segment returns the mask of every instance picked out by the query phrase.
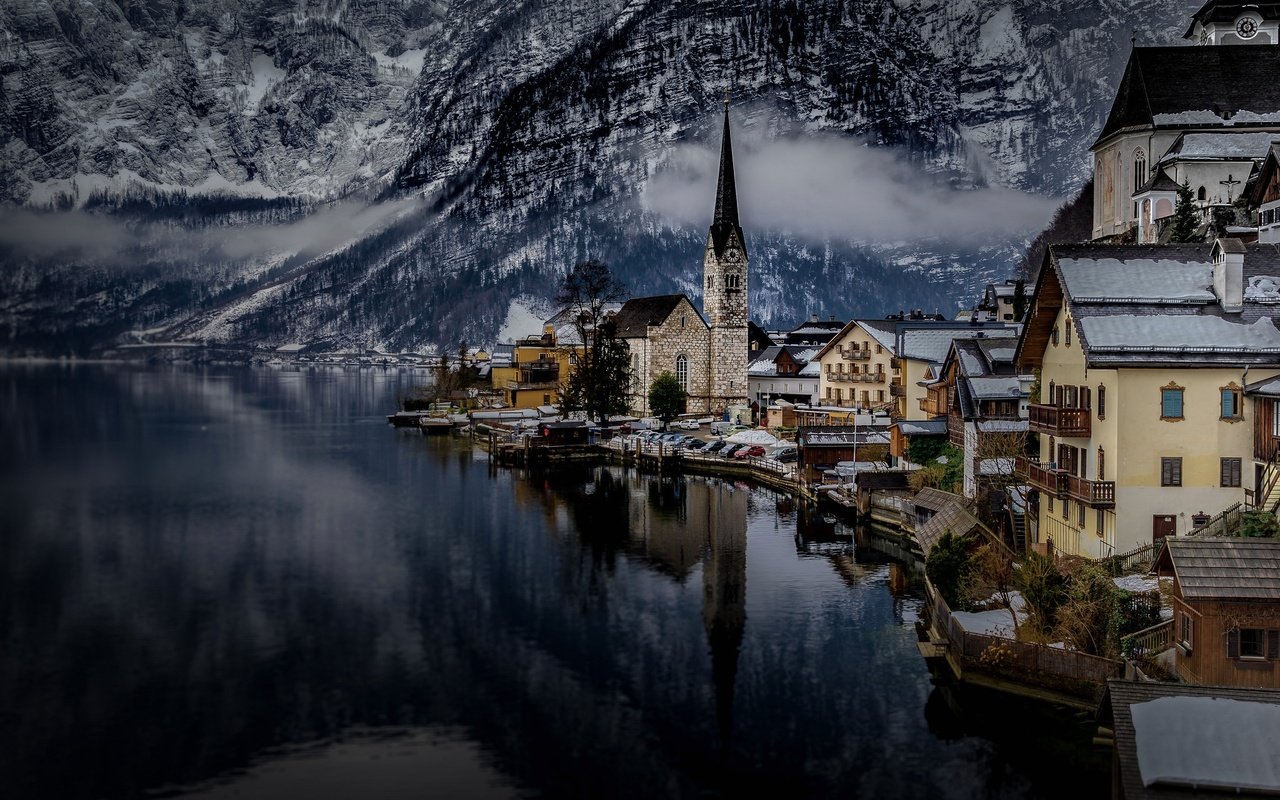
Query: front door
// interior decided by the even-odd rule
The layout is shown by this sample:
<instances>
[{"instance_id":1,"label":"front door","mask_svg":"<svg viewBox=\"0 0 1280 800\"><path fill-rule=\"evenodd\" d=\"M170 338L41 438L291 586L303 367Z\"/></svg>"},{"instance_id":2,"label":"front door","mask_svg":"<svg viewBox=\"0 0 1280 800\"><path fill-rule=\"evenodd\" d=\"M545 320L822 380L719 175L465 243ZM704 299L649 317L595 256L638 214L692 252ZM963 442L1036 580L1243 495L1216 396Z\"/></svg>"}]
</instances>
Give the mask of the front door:
<instances>
[{"instance_id":1,"label":"front door","mask_svg":"<svg viewBox=\"0 0 1280 800\"><path fill-rule=\"evenodd\" d=\"M1173 515L1155 515L1153 518L1153 543L1159 544L1160 540L1168 536L1172 536L1176 534L1176 517Z\"/></svg>"}]
</instances>

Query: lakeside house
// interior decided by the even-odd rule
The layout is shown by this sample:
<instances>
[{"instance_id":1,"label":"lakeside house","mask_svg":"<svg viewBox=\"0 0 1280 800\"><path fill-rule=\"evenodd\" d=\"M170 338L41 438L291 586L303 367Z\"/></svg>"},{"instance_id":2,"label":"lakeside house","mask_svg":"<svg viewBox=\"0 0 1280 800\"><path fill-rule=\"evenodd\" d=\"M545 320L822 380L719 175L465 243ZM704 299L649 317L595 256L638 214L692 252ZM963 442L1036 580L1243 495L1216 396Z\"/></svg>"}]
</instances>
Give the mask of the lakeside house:
<instances>
[{"instance_id":1,"label":"lakeside house","mask_svg":"<svg viewBox=\"0 0 1280 800\"><path fill-rule=\"evenodd\" d=\"M818 365L813 363L818 348L812 345L774 345L756 353L747 368L748 392L752 407L758 417L763 418L772 404L781 401L794 405L800 404L814 405L818 402L819 392Z\"/></svg>"},{"instance_id":2,"label":"lakeside house","mask_svg":"<svg viewBox=\"0 0 1280 800\"><path fill-rule=\"evenodd\" d=\"M1280 689L1280 540L1239 538L1183 537L1165 539L1152 568L1158 575L1173 578L1171 640L1174 655L1173 668L1178 678L1185 683Z\"/></svg>"},{"instance_id":3,"label":"lakeside house","mask_svg":"<svg viewBox=\"0 0 1280 800\"><path fill-rule=\"evenodd\" d=\"M895 320L852 320L835 333L816 354L813 360L818 362L819 381L818 394L823 405L867 411L875 409L888 410L890 405L889 385L895 373L893 364Z\"/></svg>"},{"instance_id":4,"label":"lakeside house","mask_svg":"<svg viewBox=\"0 0 1280 800\"><path fill-rule=\"evenodd\" d=\"M1038 454L1019 462L1021 475L1034 490L1030 507L1039 537L1064 553L1100 558L1189 531L1196 512L1212 514L1255 497L1267 465L1255 462L1253 430L1258 418L1243 404L1246 383L1278 374L1280 335L1273 318L1280 276L1280 247L1221 240L1212 245L1055 245L1047 253L1015 361L1020 369L1039 371L1039 386L1029 410L1029 429L1040 436Z\"/></svg>"},{"instance_id":5,"label":"lakeside house","mask_svg":"<svg viewBox=\"0 0 1280 800\"><path fill-rule=\"evenodd\" d=\"M509 408L528 409L558 404L561 384L566 379L571 368L571 351L561 346L557 339L555 327L548 324L541 335L528 336L515 342L509 349L502 346L494 349L495 358L491 357L489 364L489 376L493 390L501 392L503 404Z\"/></svg>"}]
</instances>

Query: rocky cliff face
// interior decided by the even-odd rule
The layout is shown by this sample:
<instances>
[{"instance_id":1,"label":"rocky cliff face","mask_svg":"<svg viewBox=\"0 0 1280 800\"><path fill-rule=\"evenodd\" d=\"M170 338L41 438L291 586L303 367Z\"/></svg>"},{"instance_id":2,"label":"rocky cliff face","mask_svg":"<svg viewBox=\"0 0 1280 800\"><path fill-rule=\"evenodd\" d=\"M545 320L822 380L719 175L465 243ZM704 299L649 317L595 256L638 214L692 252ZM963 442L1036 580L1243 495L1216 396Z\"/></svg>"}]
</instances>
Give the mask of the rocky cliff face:
<instances>
[{"instance_id":1,"label":"rocky cliff face","mask_svg":"<svg viewBox=\"0 0 1280 800\"><path fill-rule=\"evenodd\" d=\"M81 349L145 327L151 337L412 347L493 336L515 297L547 297L559 271L587 255L610 261L636 292L698 291L700 248L713 200L707 187L702 216L681 198L704 189L695 144L713 143L719 99L729 91L746 163L756 151L760 182L741 181L751 253L753 316L778 325L806 313L880 314L906 307L953 308L985 280L1010 274L1028 230L991 229L961 237L966 218L936 221L995 187L1053 196L1067 195L1088 172L1087 147L1107 109L1135 27L1140 43L1172 42L1194 3L1014 0L1000 7L976 0L778 0L774 2L597 0L305 2L0 0L0 195L13 205L77 208L71 220L90 246L96 231L117 242L111 258L91 246L59 249L23 236L55 217L0 226L6 261L3 315L10 349ZM784 193L767 169L774 143L818 141L825 135L893 149L895 169L848 152L848 194L828 185L814 190L820 206L850 205L849 215L810 231L785 211L750 198ZM868 195L911 222L901 229L858 205ZM654 190L673 175L684 193Z\"/></svg>"}]
</instances>

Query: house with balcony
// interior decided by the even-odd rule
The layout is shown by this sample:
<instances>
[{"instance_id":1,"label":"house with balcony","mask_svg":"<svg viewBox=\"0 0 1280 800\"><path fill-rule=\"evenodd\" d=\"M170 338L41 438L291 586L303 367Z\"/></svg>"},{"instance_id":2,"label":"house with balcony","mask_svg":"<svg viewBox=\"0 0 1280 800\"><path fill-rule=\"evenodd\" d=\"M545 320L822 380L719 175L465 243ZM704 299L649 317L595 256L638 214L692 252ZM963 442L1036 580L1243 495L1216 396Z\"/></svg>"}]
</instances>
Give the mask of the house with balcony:
<instances>
[{"instance_id":1,"label":"house with balcony","mask_svg":"<svg viewBox=\"0 0 1280 800\"><path fill-rule=\"evenodd\" d=\"M1257 214L1258 242L1273 244L1280 243L1280 134L1272 143L1254 179L1249 185L1249 203Z\"/></svg>"},{"instance_id":2,"label":"house with balcony","mask_svg":"<svg viewBox=\"0 0 1280 800\"><path fill-rule=\"evenodd\" d=\"M998 322L979 322L974 319L967 322L936 320L908 321L900 322L895 328L894 363L897 369L890 387L890 395L894 398L893 415L895 420L926 420L932 416L926 411L927 387L935 383L952 344L955 340L984 338L1016 340L1020 326Z\"/></svg>"},{"instance_id":3,"label":"house with balcony","mask_svg":"<svg viewBox=\"0 0 1280 800\"><path fill-rule=\"evenodd\" d=\"M1165 539L1152 568L1159 575L1173 578L1172 604L1174 613L1166 643L1173 646L1173 664L1176 674L1185 683L1243 687L1280 689L1280 540L1236 538L1190 537Z\"/></svg>"},{"instance_id":4,"label":"house with balcony","mask_svg":"<svg viewBox=\"0 0 1280 800\"><path fill-rule=\"evenodd\" d=\"M865 411L889 408L891 401L889 389L893 375L893 348L895 320L852 320L843 326L816 354L812 360L819 363L818 404L828 407L854 409Z\"/></svg>"},{"instance_id":5,"label":"house with balcony","mask_svg":"<svg viewBox=\"0 0 1280 800\"><path fill-rule=\"evenodd\" d=\"M1001 493L1012 484L1016 459L1026 455L1028 402L1034 374L1016 371L1014 363L1018 340L1011 337L984 337L954 340L935 380L926 382L921 408L930 418L946 420L949 441L964 453L964 495L971 498L979 497L984 486L997 486ZM998 496L992 505L1006 505Z\"/></svg>"},{"instance_id":6,"label":"house with balcony","mask_svg":"<svg viewBox=\"0 0 1280 800\"><path fill-rule=\"evenodd\" d=\"M559 346L554 325L546 325L543 334L525 337L508 346L501 345L494 349L499 357L490 360L490 379L493 390L501 395L503 404L510 408L527 409L556 405L559 401L560 386L571 370L571 350Z\"/></svg>"},{"instance_id":7,"label":"house with balcony","mask_svg":"<svg viewBox=\"0 0 1280 800\"><path fill-rule=\"evenodd\" d=\"M1214 514L1255 497L1266 466L1255 461L1254 433L1259 416L1245 404L1245 387L1276 375L1280 367L1280 331L1274 322L1280 296L1268 290L1280 275L1280 247L1224 239L1210 245L1054 245L1047 252L1015 360L1019 369L1039 373L1027 420L1038 441L1037 454L1019 463L1020 472L1033 489L1028 511L1037 521L1038 542L1051 541L1058 551L1092 557L1108 556L1190 531L1198 513Z\"/></svg>"},{"instance_id":8,"label":"house with balcony","mask_svg":"<svg viewBox=\"0 0 1280 800\"><path fill-rule=\"evenodd\" d=\"M817 405L819 394L819 375L817 370L806 369L819 350L815 346L795 345L775 346L753 353L747 369L748 398L756 415L764 414L772 403L780 400L793 404Z\"/></svg>"}]
</instances>

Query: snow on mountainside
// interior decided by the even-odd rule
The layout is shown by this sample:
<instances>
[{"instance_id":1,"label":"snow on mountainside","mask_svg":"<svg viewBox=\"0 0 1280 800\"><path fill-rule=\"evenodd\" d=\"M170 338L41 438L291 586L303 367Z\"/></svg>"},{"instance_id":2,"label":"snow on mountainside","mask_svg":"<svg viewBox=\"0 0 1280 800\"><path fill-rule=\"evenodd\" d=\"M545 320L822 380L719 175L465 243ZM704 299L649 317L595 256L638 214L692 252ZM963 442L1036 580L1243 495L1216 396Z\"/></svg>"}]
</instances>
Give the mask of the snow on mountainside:
<instances>
[{"instance_id":1,"label":"snow on mountainside","mask_svg":"<svg viewBox=\"0 0 1280 800\"><path fill-rule=\"evenodd\" d=\"M1021 246L1050 206L1035 196L1063 197L1088 172L1087 147L1105 114L1136 27L1139 43L1171 43L1195 4L1141 1L817 0L645 2L641 0L325 0L150 0L145 4L79 0L0 0L0 195L14 205L75 207L68 219L0 218L0 257L13 266L0 278L0 313L8 350L84 351L145 328L164 338L240 342L313 341L345 346L415 347L494 337L516 297L547 297L564 267L587 255L608 260L636 293L700 290L701 245L709 215L719 99L731 95L752 270L753 317L779 325L807 313L878 314L909 307L952 309L986 280L1010 275ZM77 246L32 232L58 223ZM370 223L339 227L306 223L364 215Z\"/></svg>"}]
</instances>

